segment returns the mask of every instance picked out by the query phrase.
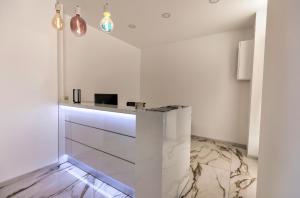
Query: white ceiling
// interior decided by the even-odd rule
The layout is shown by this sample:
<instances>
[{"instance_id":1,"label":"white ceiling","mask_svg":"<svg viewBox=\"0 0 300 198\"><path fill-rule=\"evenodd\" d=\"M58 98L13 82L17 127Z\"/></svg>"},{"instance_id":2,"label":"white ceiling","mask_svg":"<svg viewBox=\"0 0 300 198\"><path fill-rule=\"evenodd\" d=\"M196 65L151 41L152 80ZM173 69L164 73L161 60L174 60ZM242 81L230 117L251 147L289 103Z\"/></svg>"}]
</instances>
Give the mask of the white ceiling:
<instances>
[{"instance_id":1,"label":"white ceiling","mask_svg":"<svg viewBox=\"0 0 300 198\"><path fill-rule=\"evenodd\" d=\"M143 48L155 45L198 37L209 34L244 28L251 27L253 24L254 14L257 10L266 8L267 0L221 0L216 4L210 4L208 0L110 0L110 8L115 26L112 36L116 37L139 48ZM82 15L90 26L97 27L102 15L104 0L60 0L64 5L64 12L69 15L73 15L74 5L80 5ZM172 16L168 19L161 18L161 13L170 12ZM127 28L129 24L134 24L138 27L134 29Z\"/></svg>"}]
</instances>

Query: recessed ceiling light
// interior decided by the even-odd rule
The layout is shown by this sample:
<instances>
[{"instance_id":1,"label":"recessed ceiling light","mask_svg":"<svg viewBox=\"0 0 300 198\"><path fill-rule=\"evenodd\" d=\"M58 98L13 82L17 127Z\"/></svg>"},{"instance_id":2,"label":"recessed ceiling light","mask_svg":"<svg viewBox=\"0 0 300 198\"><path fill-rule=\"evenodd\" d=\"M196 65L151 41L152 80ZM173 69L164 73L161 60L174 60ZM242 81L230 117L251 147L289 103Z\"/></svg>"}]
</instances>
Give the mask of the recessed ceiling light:
<instances>
[{"instance_id":1,"label":"recessed ceiling light","mask_svg":"<svg viewBox=\"0 0 300 198\"><path fill-rule=\"evenodd\" d=\"M219 3L221 1L219 0L209 0L209 3L214 4Z\"/></svg>"},{"instance_id":2,"label":"recessed ceiling light","mask_svg":"<svg viewBox=\"0 0 300 198\"><path fill-rule=\"evenodd\" d=\"M136 27L136 25L134 24L129 24L128 27L132 29L135 29Z\"/></svg>"},{"instance_id":3,"label":"recessed ceiling light","mask_svg":"<svg viewBox=\"0 0 300 198\"><path fill-rule=\"evenodd\" d=\"M171 17L171 13L166 12L166 13L161 14L161 17L164 18L170 18Z\"/></svg>"}]
</instances>

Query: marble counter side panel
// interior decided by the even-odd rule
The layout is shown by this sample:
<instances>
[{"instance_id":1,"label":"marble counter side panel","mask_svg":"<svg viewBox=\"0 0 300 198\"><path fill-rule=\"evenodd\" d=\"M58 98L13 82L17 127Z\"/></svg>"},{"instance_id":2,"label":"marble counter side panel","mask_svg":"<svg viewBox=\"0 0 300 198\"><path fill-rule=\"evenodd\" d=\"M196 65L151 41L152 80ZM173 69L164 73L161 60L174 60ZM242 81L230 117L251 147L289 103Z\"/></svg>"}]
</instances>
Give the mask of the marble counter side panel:
<instances>
[{"instance_id":1,"label":"marble counter side panel","mask_svg":"<svg viewBox=\"0 0 300 198\"><path fill-rule=\"evenodd\" d=\"M163 197L177 197L182 191L184 187L187 183L189 176L189 172L190 156L185 154L190 152L190 141L187 137L187 141L177 142L173 144L171 142L165 143L163 150L165 151L163 154L163 160L164 158L163 165L162 175L163 181Z\"/></svg>"},{"instance_id":2,"label":"marble counter side panel","mask_svg":"<svg viewBox=\"0 0 300 198\"><path fill-rule=\"evenodd\" d=\"M189 175L190 160L191 140L191 112L190 108L185 108L176 111L172 111L168 112L165 116L166 121L165 130L163 141L162 164L163 169L162 172L162 198L176 198L180 195L188 181Z\"/></svg>"}]
</instances>

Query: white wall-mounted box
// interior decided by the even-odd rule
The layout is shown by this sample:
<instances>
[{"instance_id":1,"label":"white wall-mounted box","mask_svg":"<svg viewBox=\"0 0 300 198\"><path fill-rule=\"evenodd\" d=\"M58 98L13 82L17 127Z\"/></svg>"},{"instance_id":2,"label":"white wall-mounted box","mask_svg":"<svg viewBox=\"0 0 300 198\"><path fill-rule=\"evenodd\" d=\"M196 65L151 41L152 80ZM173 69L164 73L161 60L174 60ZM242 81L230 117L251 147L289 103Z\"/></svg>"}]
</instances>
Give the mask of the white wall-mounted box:
<instances>
[{"instance_id":1,"label":"white wall-mounted box","mask_svg":"<svg viewBox=\"0 0 300 198\"><path fill-rule=\"evenodd\" d=\"M240 41L239 44L238 64L237 79L240 80L251 80L252 78L253 63L254 49L254 41L252 40L248 40L246 41Z\"/></svg>"}]
</instances>

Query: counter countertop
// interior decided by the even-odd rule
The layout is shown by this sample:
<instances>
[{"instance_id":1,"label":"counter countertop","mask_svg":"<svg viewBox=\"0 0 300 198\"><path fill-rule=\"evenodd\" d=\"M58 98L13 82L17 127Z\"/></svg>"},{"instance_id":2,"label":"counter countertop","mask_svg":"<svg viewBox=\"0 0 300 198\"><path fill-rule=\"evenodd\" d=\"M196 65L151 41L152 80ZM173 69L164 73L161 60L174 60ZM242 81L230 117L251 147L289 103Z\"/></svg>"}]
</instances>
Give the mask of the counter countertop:
<instances>
[{"instance_id":1,"label":"counter countertop","mask_svg":"<svg viewBox=\"0 0 300 198\"><path fill-rule=\"evenodd\" d=\"M133 107L122 106L112 105L97 104L89 102L88 104L88 102L77 104L70 102L61 102L60 105L63 106L73 107L80 108L96 110L112 112L137 115L136 114L137 110ZM171 106L168 106L156 108L148 108L138 111L148 111L164 113L170 111L183 108L188 108L188 106L182 106L175 105Z\"/></svg>"}]
</instances>

